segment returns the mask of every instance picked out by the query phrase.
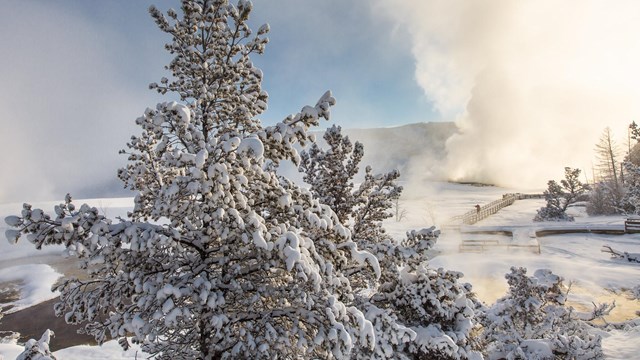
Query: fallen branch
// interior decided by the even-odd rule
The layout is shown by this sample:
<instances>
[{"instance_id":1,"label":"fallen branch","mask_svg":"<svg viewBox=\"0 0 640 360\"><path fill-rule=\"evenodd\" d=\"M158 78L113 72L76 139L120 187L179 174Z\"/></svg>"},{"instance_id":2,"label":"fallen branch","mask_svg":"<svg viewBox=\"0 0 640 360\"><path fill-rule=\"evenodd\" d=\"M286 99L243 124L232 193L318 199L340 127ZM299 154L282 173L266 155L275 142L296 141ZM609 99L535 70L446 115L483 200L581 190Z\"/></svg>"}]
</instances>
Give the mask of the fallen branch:
<instances>
[{"instance_id":1,"label":"fallen branch","mask_svg":"<svg viewBox=\"0 0 640 360\"><path fill-rule=\"evenodd\" d=\"M608 245L603 245L601 251L604 252L610 253L613 258L621 259L625 260L629 262L640 263L640 254L636 253L630 253L616 250L612 248Z\"/></svg>"}]
</instances>

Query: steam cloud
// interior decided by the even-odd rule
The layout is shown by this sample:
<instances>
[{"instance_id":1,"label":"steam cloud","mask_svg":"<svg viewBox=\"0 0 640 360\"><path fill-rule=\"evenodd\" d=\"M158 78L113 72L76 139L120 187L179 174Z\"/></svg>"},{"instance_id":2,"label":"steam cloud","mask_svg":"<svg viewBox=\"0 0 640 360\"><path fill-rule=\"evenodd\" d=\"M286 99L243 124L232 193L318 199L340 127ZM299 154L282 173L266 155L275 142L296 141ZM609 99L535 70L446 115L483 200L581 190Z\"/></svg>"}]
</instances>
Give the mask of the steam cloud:
<instances>
[{"instance_id":1,"label":"steam cloud","mask_svg":"<svg viewBox=\"0 0 640 360\"><path fill-rule=\"evenodd\" d=\"M416 62L416 79L429 98L445 118L455 118L460 132L448 140L447 175L449 179L487 182L512 187L543 187L548 179L561 177L565 166L579 167L590 176L595 144L606 126L611 126L621 145L626 141L628 124L640 115L640 42L636 36L640 31L640 4L636 1L514 1L508 0L474 1L455 0L443 1L432 0L410 1L378 0L375 5L378 13L395 19L399 31L406 31L412 43L412 49Z\"/></svg>"},{"instance_id":2,"label":"steam cloud","mask_svg":"<svg viewBox=\"0 0 640 360\"><path fill-rule=\"evenodd\" d=\"M97 193L116 184L116 170L127 158L117 154L133 131L133 120L145 110L140 104L151 103L149 95L142 95L130 90L129 81L114 66L114 58L122 55L114 51L111 45L121 43L119 35L86 20L79 14L61 11L54 4L26 2L10 11L0 12L0 33L7 35L0 40L5 55L0 60L0 140L3 152L0 158L0 203L42 200L62 200L67 191L78 197Z\"/></svg>"}]
</instances>

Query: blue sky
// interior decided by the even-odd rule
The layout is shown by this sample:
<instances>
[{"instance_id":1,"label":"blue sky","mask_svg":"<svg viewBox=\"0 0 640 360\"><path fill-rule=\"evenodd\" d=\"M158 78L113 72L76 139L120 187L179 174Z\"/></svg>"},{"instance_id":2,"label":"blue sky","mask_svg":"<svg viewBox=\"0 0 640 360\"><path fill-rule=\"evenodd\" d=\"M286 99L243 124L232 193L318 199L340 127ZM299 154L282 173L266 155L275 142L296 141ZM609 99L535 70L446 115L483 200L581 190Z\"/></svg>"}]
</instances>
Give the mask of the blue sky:
<instances>
[{"instance_id":1,"label":"blue sky","mask_svg":"<svg viewBox=\"0 0 640 360\"><path fill-rule=\"evenodd\" d=\"M278 120L308 104L313 104L324 91L331 89L339 102L334 111L334 121L346 127L378 127L433 120L439 117L414 79L415 63L406 36L392 31L394 24L373 12L370 1L312 0L255 0L252 21L254 29L266 22L271 25L270 42L264 55L253 59L265 74L264 89L270 93L269 111L262 118L267 123ZM63 37L49 40L65 44L77 42L75 35L84 36L85 26L91 26L97 31L92 38L94 48L104 52L108 70L103 72L105 76L121 78L120 86L126 86L129 91L144 93L148 83L158 80L164 73L162 67L169 59L163 48L168 36L158 30L146 11L151 3L162 10L179 7L178 1L84 1L78 0L10 1L18 16L25 16L24 9L31 8L63 14L69 18L64 22L51 19L51 23L31 23L29 31L34 33L50 31L46 27L71 30ZM50 59L42 52L40 59L30 58L37 66L46 68ZM140 110L152 105L141 103ZM9 35L22 36L26 33Z\"/></svg>"}]
</instances>

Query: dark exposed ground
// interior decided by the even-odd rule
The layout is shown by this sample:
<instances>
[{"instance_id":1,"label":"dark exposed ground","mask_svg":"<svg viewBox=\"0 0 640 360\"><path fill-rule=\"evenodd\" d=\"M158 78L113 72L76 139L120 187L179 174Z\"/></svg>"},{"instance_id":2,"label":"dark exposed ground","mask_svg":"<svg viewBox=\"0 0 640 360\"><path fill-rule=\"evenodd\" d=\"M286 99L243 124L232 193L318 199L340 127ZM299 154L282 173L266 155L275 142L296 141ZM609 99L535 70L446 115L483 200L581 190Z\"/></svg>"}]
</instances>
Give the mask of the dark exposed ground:
<instances>
[{"instance_id":1,"label":"dark exposed ground","mask_svg":"<svg viewBox=\"0 0 640 360\"><path fill-rule=\"evenodd\" d=\"M83 344L96 344L92 336L83 335L76 333L80 326L69 325L65 323L64 318L55 316L53 306L58 299L53 299L19 311L5 315L0 321L0 335L4 331L11 331L20 333L19 343L23 343L31 339L39 339L45 330L49 329L53 331L55 336L50 343L50 347L52 351Z\"/></svg>"},{"instance_id":2,"label":"dark exposed ground","mask_svg":"<svg viewBox=\"0 0 640 360\"><path fill-rule=\"evenodd\" d=\"M53 299L28 308L5 315L0 321L0 337L5 336L10 332L16 332L20 333L19 343L23 343L31 339L39 339L45 330L49 329L53 331L56 336L51 340L50 347L52 351L83 344L96 344L92 336L83 335L76 333L80 326L69 325L65 323L64 318L55 316L53 306L58 299ZM16 266L24 263L33 264L47 264L51 266L58 272L70 276L83 276L83 271L79 269L73 259L66 259L57 255L43 255L28 258L11 260L2 263L2 267ZM7 311L11 309L6 304L19 298L19 283L14 282L0 284L0 310Z\"/></svg>"}]
</instances>

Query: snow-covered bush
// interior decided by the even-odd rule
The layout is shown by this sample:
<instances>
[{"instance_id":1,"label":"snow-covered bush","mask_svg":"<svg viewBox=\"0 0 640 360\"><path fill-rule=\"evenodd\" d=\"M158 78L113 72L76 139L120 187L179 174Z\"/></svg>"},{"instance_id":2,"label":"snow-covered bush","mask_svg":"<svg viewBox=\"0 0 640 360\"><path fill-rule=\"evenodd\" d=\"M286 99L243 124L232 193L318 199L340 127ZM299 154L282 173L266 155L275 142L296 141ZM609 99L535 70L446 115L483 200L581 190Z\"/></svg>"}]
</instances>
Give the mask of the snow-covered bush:
<instances>
[{"instance_id":1,"label":"snow-covered bush","mask_svg":"<svg viewBox=\"0 0 640 360\"><path fill-rule=\"evenodd\" d=\"M565 212L553 207L541 207L537 212L536 216L534 217L534 221L540 222L543 221L566 221L570 222L575 220L573 216L570 215Z\"/></svg>"},{"instance_id":2,"label":"snow-covered bush","mask_svg":"<svg viewBox=\"0 0 640 360\"><path fill-rule=\"evenodd\" d=\"M546 206L538 210L538 211L533 221L574 221L573 217L566 213L567 208L572 204L578 201L589 189L588 185L581 183L579 179L580 169L572 169L565 166L565 179L561 180L559 185L555 180L548 181L548 188L544 192L546 202Z\"/></svg>"},{"instance_id":3,"label":"snow-covered bush","mask_svg":"<svg viewBox=\"0 0 640 360\"><path fill-rule=\"evenodd\" d=\"M51 352L49 348L49 343L54 334L52 330L46 330L38 341L34 339L28 340L25 344L25 349L22 353L17 356L16 360L56 360L56 358Z\"/></svg>"},{"instance_id":4,"label":"snow-covered bush","mask_svg":"<svg viewBox=\"0 0 640 360\"><path fill-rule=\"evenodd\" d=\"M434 269L422 266L413 271L403 271L401 275L401 281L394 291L385 295L403 324L416 332L416 337L413 341L406 343L402 350L413 358L444 359L459 359L478 358L480 354L475 351L474 339L472 332L475 326L475 315L476 301L472 297L469 285L460 282L462 274L458 272L448 271L444 269Z\"/></svg>"},{"instance_id":5,"label":"snow-covered bush","mask_svg":"<svg viewBox=\"0 0 640 360\"><path fill-rule=\"evenodd\" d=\"M346 358L355 346L369 349L374 345L372 325L351 302L350 280L343 269L380 274L376 257L358 248L336 214L307 191L275 173L281 160L300 161L296 146L310 141L309 128L328 118L335 100L328 91L315 106L308 106L274 126L264 127L257 118L266 109L267 95L261 88L262 72L251 63L250 55L263 53L269 28L266 24L253 33L246 24L252 8L251 1L240 0L234 5L225 0L182 0L182 12L170 10L165 15L153 7L149 11L160 29L173 37L166 47L175 57L168 66L172 76L150 86L163 94L169 92L180 101L165 102L147 110L135 121L142 131L127 144L129 164L117 174L126 187L137 192L134 208L127 219L110 220L89 204L76 207L69 195L52 216L25 203L21 216L7 217L9 239L15 242L23 235L38 248L51 244L65 244L68 254L78 257L88 276L79 279L68 278L55 288L61 293L55 312L72 324L86 323L85 330L99 341L129 336L148 353L165 359L258 358Z\"/></svg>"},{"instance_id":6,"label":"snow-covered bush","mask_svg":"<svg viewBox=\"0 0 640 360\"><path fill-rule=\"evenodd\" d=\"M622 199L622 206L626 214L640 215L640 167L633 162L627 159L623 164L625 172L624 183L624 193Z\"/></svg>"},{"instance_id":7,"label":"snow-covered bush","mask_svg":"<svg viewBox=\"0 0 640 360\"><path fill-rule=\"evenodd\" d=\"M612 215L619 214L625 211L625 207L629 212L636 211L630 206L633 206L633 199L629 198L626 201L622 199L624 195L623 193L624 189L609 182L601 182L594 185L592 189L589 193L589 197L586 209L588 215L592 216L601 215Z\"/></svg>"},{"instance_id":8,"label":"snow-covered bush","mask_svg":"<svg viewBox=\"0 0 640 360\"><path fill-rule=\"evenodd\" d=\"M376 337L376 349L357 349L358 359L412 359L417 358L440 359L481 359L477 339L477 325L475 314L479 304L471 291L470 285L461 282L462 273L428 267L426 252L435 244L440 232L433 227L417 231L410 231L402 242L386 248L389 252L379 258L382 269L382 278L389 280L363 305L367 309L365 316L374 326ZM387 243L379 243L381 249Z\"/></svg>"},{"instance_id":9,"label":"snow-covered bush","mask_svg":"<svg viewBox=\"0 0 640 360\"><path fill-rule=\"evenodd\" d=\"M460 283L461 273L421 266L417 269L411 270L407 268L401 273L401 281L393 291L377 293L370 303L366 304L366 318L370 320L374 327L376 335L376 347L372 350L363 349L356 352L356 359L482 359L475 333L477 329L475 315L478 304L470 291L470 285Z\"/></svg>"},{"instance_id":10,"label":"snow-covered bush","mask_svg":"<svg viewBox=\"0 0 640 360\"><path fill-rule=\"evenodd\" d=\"M507 277L509 287L507 295L497 301L480 316L483 329L482 337L488 359L602 359L601 338L588 332L588 324L572 316L573 309L565 305L568 290L564 286L562 278L545 269L536 271L532 277L526 276L526 269L513 267Z\"/></svg>"}]
</instances>

